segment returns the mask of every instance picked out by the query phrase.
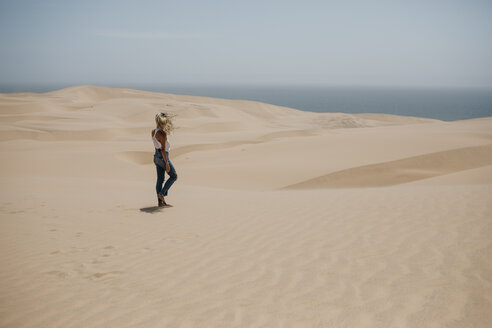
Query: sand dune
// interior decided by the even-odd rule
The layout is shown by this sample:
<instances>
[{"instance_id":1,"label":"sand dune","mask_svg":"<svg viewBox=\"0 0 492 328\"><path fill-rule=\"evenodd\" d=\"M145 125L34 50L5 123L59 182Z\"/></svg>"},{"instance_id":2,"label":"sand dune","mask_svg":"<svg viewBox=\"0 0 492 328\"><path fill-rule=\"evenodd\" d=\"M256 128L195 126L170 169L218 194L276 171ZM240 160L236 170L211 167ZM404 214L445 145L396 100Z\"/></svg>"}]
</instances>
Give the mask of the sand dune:
<instances>
[{"instance_id":1,"label":"sand dune","mask_svg":"<svg viewBox=\"0 0 492 328\"><path fill-rule=\"evenodd\" d=\"M454 122L379 114L310 113L263 103L155 93L137 90L79 86L42 94L26 93L0 94L0 327L460 327L488 327L492 319L492 223L492 117ZM171 137L171 158L180 176L167 198L173 207L156 208L153 146L150 137L155 113L162 109L176 115L176 131Z\"/></svg>"},{"instance_id":2,"label":"sand dune","mask_svg":"<svg viewBox=\"0 0 492 328\"><path fill-rule=\"evenodd\" d=\"M172 152L174 158L193 152L230 148L244 145L261 143L270 141L277 138L312 135L316 133L308 130L300 130L298 131L283 131L270 133L262 136L255 140L248 140L228 142L222 143L200 144L182 146L177 148L174 148ZM122 152L118 154L119 157L134 163L144 165L153 163L152 157L154 152L132 151L128 151L126 152Z\"/></svg>"},{"instance_id":3,"label":"sand dune","mask_svg":"<svg viewBox=\"0 0 492 328\"><path fill-rule=\"evenodd\" d=\"M492 145L468 147L411 157L399 160L363 166L348 169L332 173L312 179L288 186L286 189L295 188L352 187L374 187L394 185L415 181L471 169L492 165Z\"/></svg>"}]
</instances>

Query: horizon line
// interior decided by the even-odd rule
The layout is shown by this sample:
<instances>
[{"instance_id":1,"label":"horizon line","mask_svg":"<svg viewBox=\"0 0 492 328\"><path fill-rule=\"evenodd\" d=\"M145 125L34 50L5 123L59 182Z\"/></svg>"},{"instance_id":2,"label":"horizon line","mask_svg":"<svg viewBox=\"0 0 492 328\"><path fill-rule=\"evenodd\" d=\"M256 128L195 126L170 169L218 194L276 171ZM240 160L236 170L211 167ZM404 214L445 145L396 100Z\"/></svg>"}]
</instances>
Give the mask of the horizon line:
<instances>
[{"instance_id":1,"label":"horizon line","mask_svg":"<svg viewBox=\"0 0 492 328\"><path fill-rule=\"evenodd\" d=\"M379 89L377 88L414 89L492 89L492 85L463 85L427 84L367 84L323 83L258 83L238 82L234 83L222 82L211 83L211 82L153 82L109 83L75 83L53 82L24 82L4 83L0 82L0 93L37 92L47 92L65 89L65 88L86 86L114 88L121 89L137 89L148 87L298 87L302 88L311 87L344 88L358 88ZM33 89L38 89L38 91L33 91ZM41 89L48 91L39 91Z\"/></svg>"}]
</instances>

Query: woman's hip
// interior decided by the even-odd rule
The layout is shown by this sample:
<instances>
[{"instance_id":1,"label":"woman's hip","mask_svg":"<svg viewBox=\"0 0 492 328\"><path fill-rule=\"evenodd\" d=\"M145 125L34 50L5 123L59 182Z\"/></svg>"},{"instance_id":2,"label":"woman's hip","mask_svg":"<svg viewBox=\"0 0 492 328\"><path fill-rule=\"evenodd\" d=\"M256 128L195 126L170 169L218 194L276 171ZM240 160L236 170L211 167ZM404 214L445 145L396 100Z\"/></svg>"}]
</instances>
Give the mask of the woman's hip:
<instances>
[{"instance_id":1,"label":"woman's hip","mask_svg":"<svg viewBox=\"0 0 492 328\"><path fill-rule=\"evenodd\" d=\"M156 148L156 152L154 155L154 163L159 166L163 168L165 168L166 167L164 159L162 156L162 154L159 149L158 151ZM169 159L169 153L167 152L165 152L165 155L169 163L171 163Z\"/></svg>"}]
</instances>

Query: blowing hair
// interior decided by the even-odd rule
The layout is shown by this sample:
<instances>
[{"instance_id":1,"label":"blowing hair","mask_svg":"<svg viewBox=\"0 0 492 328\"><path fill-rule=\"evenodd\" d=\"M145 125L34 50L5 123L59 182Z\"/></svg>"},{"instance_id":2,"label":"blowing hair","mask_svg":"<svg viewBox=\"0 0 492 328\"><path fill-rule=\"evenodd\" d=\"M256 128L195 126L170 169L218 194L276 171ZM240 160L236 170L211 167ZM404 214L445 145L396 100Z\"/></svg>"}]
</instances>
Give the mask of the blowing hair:
<instances>
[{"instance_id":1,"label":"blowing hair","mask_svg":"<svg viewBox=\"0 0 492 328\"><path fill-rule=\"evenodd\" d=\"M156 126L158 129L166 133L166 134L170 134L173 129L174 129L173 120L173 116L169 114L164 112L160 112L155 116Z\"/></svg>"}]
</instances>

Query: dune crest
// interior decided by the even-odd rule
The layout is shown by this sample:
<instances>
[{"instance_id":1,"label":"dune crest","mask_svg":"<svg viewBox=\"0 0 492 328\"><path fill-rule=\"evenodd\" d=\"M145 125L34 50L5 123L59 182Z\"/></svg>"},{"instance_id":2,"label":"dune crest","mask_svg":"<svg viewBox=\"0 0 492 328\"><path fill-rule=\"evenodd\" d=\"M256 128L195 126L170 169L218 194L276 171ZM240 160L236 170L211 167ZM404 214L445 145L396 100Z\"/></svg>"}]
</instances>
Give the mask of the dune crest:
<instances>
[{"instance_id":1,"label":"dune crest","mask_svg":"<svg viewBox=\"0 0 492 328\"><path fill-rule=\"evenodd\" d=\"M285 187L284 189L339 188L370 187L377 187L395 185L439 176L476 168L492 165L492 145L486 145L484 146L468 147L439 152L411 157L393 161L362 166L331 173Z\"/></svg>"}]
</instances>

